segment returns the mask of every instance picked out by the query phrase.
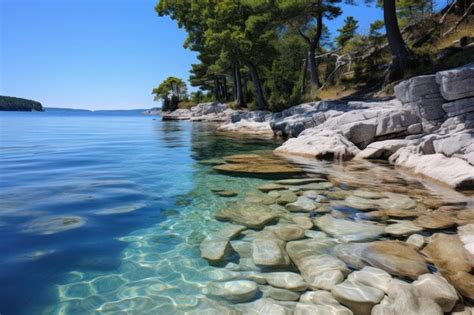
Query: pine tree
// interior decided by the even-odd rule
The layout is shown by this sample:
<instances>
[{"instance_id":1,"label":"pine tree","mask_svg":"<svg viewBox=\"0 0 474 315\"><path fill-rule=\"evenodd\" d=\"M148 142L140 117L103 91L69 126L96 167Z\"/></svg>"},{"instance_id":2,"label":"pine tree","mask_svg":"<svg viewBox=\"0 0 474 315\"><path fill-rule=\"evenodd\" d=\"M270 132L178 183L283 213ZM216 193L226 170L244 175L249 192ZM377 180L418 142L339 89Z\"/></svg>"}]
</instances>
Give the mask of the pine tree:
<instances>
[{"instance_id":1,"label":"pine tree","mask_svg":"<svg viewBox=\"0 0 474 315\"><path fill-rule=\"evenodd\" d=\"M357 28L358 28L358 21L353 18L355 17L349 16L345 18L343 27L342 28L337 30L339 34L335 39L339 47L344 47L347 42L355 36Z\"/></svg>"}]
</instances>

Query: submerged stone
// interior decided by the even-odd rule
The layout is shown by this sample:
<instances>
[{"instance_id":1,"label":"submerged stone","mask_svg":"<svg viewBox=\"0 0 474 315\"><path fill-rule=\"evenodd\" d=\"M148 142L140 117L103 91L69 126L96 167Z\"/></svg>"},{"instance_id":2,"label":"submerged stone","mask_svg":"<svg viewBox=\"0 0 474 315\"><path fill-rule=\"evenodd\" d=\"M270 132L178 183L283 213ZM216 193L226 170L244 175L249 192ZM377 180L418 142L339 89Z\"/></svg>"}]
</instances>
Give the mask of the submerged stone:
<instances>
[{"instance_id":1,"label":"submerged stone","mask_svg":"<svg viewBox=\"0 0 474 315\"><path fill-rule=\"evenodd\" d=\"M234 205L219 211L215 214L215 219L222 221L231 221L237 224L241 224L250 228L261 229L268 223L272 221L276 218L269 210L266 206L262 206L254 204L242 204L238 205Z\"/></svg>"},{"instance_id":2,"label":"submerged stone","mask_svg":"<svg viewBox=\"0 0 474 315\"><path fill-rule=\"evenodd\" d=\"M57 233L81 227L85 224L86 220L79 216L63 216L60 215L56 216L47 216L35 219L30 221L25 224L22 231L25 233L32 233L37 234L48 235Z\"/></svg>"},{"instance_id":3,"label":"submerged stone","mask_svg":"<svg viewBox=\"0 0 474 315\"><path fill-rule=\"evenodd\" d=\"M285 247L285 242L280 240L266 239L255 239L252 243L252 249L253 253L252 255L255 265L265 267L284 267L290 265L290 260L286 252Z\"/></svg>"},{"instance_id":4,"label":"submerged stone","mask_svg":"<svg viewBox=\"0 0 474 315\"><path fill-rule=\"evenodd\" d=\"M324 215L314 220L314 224L319 227L322 231L344 242L364 241L365 240L375 239L384 233L384 227L378 225L367 223L357 222L341 219L334 218L330 215Z\"/></svg>"},{"instance_id":5,"label":"submerged stone","mask_svg":"<svg viewBox=\"0 0 474 315\"><path fill-rule=\"evenodd\" d=\"M273 272L271 273L266 273L262 275L270 285L274 287L281 288L294 291L302 291L306 290L308 286L300 275L296 273L290 272Z\"/></svg>"},{"instance_id":6,"label":"submerged stone","mask_svg":"<svg viewBox=\"0 0 474 315\"><path fill-rule=\"evenodd\" d=\"M211 282L203 291L204 294L213 297L223 298L223 299L234 302L243 302L248 301L254 298L258 291L258 287L256 283L252 281L244 280L235 280L237 281L217 282Z\"/></svg>"},{"instance_id":7,"label":"submerged stone","mask_svg":"<svg viewBox=\"0 0 474 315\"><path fill-rule=\"evenodd\" d=\"M335 286L331 291L334 296L339 302L347 307L353 311L355 315L370 315L372 310L373 306L377 304L382 300L384 296L384 292L382 290L349 280L347 280Z\"/></svg>"}]
</instances>

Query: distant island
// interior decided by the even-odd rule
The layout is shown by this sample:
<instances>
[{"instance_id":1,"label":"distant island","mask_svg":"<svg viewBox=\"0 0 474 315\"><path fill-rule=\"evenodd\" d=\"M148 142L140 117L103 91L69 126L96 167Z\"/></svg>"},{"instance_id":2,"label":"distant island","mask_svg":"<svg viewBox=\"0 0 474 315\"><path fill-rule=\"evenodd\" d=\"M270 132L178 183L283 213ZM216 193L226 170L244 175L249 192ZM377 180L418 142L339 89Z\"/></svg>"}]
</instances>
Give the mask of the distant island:
<instances>
[{"instance_id":1,"label":"distant island","mask_svg":"<svg viewBox=\"0 0 474 315\"><path fill-rule=\"evenodd\" d=\"M5 96L0 96L0 111L44 111L42 104L36 101L20 98Z\"/></svg>"}]
</instances>

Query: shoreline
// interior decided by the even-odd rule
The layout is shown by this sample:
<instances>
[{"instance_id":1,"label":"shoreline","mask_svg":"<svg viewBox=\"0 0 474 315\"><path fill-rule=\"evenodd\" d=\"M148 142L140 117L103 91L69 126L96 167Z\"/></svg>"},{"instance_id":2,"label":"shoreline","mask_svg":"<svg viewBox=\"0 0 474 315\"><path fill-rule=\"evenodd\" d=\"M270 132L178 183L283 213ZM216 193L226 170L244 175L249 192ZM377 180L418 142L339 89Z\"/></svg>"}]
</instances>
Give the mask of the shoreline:
<instances>
[{"instance_id":1,"label":"shoreline","mask_svg":"<svg viewBox=\"0 0 474 315\"><path fill-rule=\"evenodd\" d=\"M276 136L287 140L274 152L280 155L297 155L324 160L379 159L387 160L392 165L409 170L414 174L430 178L455 189L474 189L474 87L468 83L474 82L474 63L459 68L438 72L437 74L414 77L398 84L395 88L396 98L386 101L319 101L298 105L276 113L260 111L241 111L229 109L226 104L212 103L199 104L189 110L179 109L170 113L162 113L162 120L179 120L202 121L221 123L216 129L221 132L268 137Z\"/></svg>"}]
</instances>

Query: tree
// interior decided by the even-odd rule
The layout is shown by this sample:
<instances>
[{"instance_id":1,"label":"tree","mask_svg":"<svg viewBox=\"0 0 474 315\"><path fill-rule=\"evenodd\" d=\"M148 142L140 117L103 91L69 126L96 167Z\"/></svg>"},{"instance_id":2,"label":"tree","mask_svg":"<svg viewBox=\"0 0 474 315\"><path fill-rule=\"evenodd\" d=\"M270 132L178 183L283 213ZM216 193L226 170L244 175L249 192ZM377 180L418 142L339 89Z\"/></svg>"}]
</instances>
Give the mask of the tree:
<instances>
[{"instance_id":1,"label":"tree","mask_svg":"<svg viewBox=\"0 0 474 315\"><path fill-rule=\"evenodd\" d=\"M308 47L307 53L308 55L308 64L311 83L313 90L320 87L318 68L316 60L316 52L320 47L320 40L323 33L323 18L332 19L341 14L341 9L334 4L341 2L338 0L281 0L279 2L279 6L288 22L291 24L296 25L299 33L306 42Z\"/></svg>"},{"instance_id":2,"label":"tree","mask_svg":"<svg viewBox=\"0 0 474 315\"><path fill-rule=\"evenodd\" d=\"M392 56L392 61L390 65L385 79L385 83L392 82L402 77L409 57L409 51L403 39L399 28L396 9L395 0L383 0L384 21L386 30L387 38Z\"/></svg>"},{"instance_id":3,"label":"tree","mask_svg":"<svg viewBox=\"0 0 474 315\"><path fill-rule=\"evenodd\" d=\"M349 16L344 20L344 24L342 28L337 30L339 34L335 39L339 47L344 47L347 42L354 37L355 34L358 27L358 21L353 18L355 17Z\"/></svg>"},{"instance_id":4,"label":"tree","mask_svg":"<svg viewBox=\"0 0 474 315\"><path fill-rule=\"evenodd\" d=\"M172 111L176 110L179 102L183 100L187 97L187 89L186 85L183 80L176 77L168 77L156 88L153 89L151 93L155 95L154 99L157 101L162 101L162 111Z\"/></svg>"}]
</instances>

